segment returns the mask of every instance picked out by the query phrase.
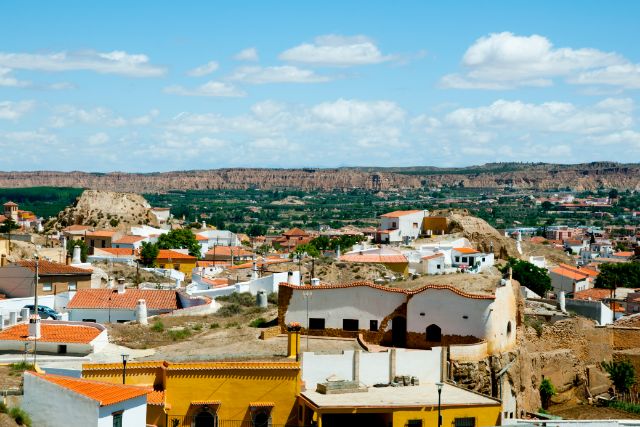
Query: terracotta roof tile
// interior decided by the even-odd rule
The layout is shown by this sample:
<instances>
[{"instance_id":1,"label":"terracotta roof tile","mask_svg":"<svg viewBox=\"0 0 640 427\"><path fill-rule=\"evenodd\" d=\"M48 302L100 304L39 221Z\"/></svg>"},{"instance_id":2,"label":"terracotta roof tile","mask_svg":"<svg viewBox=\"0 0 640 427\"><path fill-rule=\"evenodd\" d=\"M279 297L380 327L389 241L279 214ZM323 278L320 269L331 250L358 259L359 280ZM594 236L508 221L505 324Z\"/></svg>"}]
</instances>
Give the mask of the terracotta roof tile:
<instances>
[{"instance_id":1,"label":"terracotta roof tile","mask_svg":"<svg viewBox=\"0 0 640 427\"><path fill-rule=\"evenodd\" d=\"M251 256L255 254L239 246L217 246L213 248L206 252L207 255L224 256L229 256L233 253L234 256Z\"/></svg>"},{"instance_id":2,"label":"terracotta roof tile","mask_svg":"<svg viewBox=\"0 0 640 427\"><path fill-rule=\"evenodd\" d=\"M264 407L275 407L275 402L250 402L249 405L251 407L257 407L255 408Z\"/></svg>"},{"instance_id":3,"label":"terracotta roof tile","mask_svg":"<svg viewBox=\"0 0 640 427\"><path fill-rule=\"evenodd\" d=\"M460 247L458 248L454 248L452 249L456 251L465 254L472 254L481 253L475 249L471 248L464 247Z\"/></svg>"},{"instance_id":4,"label":"terracotta roof tile","mask_svg":"<svg viewBox=\"0 0 640 427\"><path fill-rule=\"evenodd\" d=\"M92 271L64 264L52 262L44 260L39 260L38 264L39 276L52 275L91 275ZM35 273L35 260L20 260L13 264L29 269Z\"/></svg>"},{"instance_id":5,"label":"terracotta roof tile","mask_svg":"<svg viewBox=\"0 0 640 427\"><path fill-rule=\"evenodd\" d=\"M174 251L175 250L160 249L158 254L157 259L176 259L191 260L196 261L197 258L193 256L188 254L184 254L180 252Z\"/></svg>"},{"instance_id":6,"label":"terracotta roof tile","mask_svg":"<svg viewBox=\"0 0 640 427\"><path fill-rule=\"evenodd\" d=\"M444 257L444 254L442 253L438 253L434 254L421 257L421 259L426 260L434 259L437 258Z\"/></svg>"},{"instance_id":7,"label":"terracotta roof tile","mask_svg":"<svg viewBox=\"0 0 640 427\"><path fill-rule=\"evenodd\" d=\"M283 282L278 285L281 287L288 287L294 290L311 290L334 289L341 289L355 287L368 287L388 292L401 293L408 295L414 295L422 292L428 289L443 290L448 290L460 296L472 299L495 299L495 295L473 294L465 292L451 285L428 284L415 289L409 289L391 288L387 286L379 285L370 282L362 281L343 284L332 284L308 285L295 285Z\"/></svg>"},{"instance_id":8,"label":"terracotta roof tile","mask_svg":"<svg viewBox=\"0 0 640 427\"><path fill-rule=\"evenodd\" d=\"M580 281L585 280L589 277L587 274L579 273L576 271L560 267L558 267L551 270L554 273L571 279Z\"/></svg>"},{"instance_id":9,"label":"terracotta roof tile","mask_svg":"<svg viewBox=\"0 0 640 427\"><path fill-rule=\"evenodd\" d=\"M208 237L198 234L195 235L197 241L208 241L209 239Z\"/></svg>"},{"instance_id":10,"label":"terracotta roof tile","mask_svg":"<svg viewBox=\"0 0 640 427\"><path fill-rule=\"evenodd\" d=\"M33 375L54 384L88 398L96 402L101 406L106 406L143 396L149 393L149 390L141 387L107 383L85 379L68 377L50 374L44 374L29 372L26 375Z\"/></svg>"},{"instance_id":11,"label":"terracotta roof tile","mask_svg":"<svg viewBox=\"0 0 640 427\"><path fill-rule=\"evenodd\" d=\"M561 268L575 272L579 274L588 275L586 276L594 277L594 278L598 276L599 272L591 268L585 267L581 267L573 266L566 264L562 263L558 266Z\"/></svg>"},{"instance_id":12,"label":"terracotta roof tile","mask_svg":"<svg viewBox=\"0 0 640 427\"><path fill-rule=\"evenodd\" d=\"M94 340L101 332L97 327L63 324L41 323L41 336L37 341L44 342L69 343L80 343L87 344ZM31 341L28 337L28 325L25 323L21 323L0 331L0 340L7 341Z\"/></svg>"},{"instance_id":13,"label":"terracotta roof tile","mask_svg":"<svg viewBox=\"0 0 640 427\"><path fill-rule=\"evenodd\" d=\"M635 254L634 253L633 251L622 251L614 253L613 252L613 256L624 257L631 257Z\"/></svg>"},{"instance_id":14,"label":"terracotta roof tile","mask_svg":"<svg viewBox=\"0 0 640 427\"><path fill-rule=\"evenodd\" d=\"M76 293L72 300L67 304L67 309L80 309L84 308L101 309L135 309L138 300L144 299L148 309L157 310L175 310L179 308L177 292L173 290L135 289L127 289L122 295L115 289L80 289Z\"/></svg>"},{"instance_id":15,"label":"terracotta roof tile","mask_svg":"<svg viewBox=\"0 0 640 427\"><path fill-rule=\"evenodd\" d=\"M196 401L192 401L191 400L190 405L198 406L211 405L219 405L223 402L220 400L197 400Z\"/></svg>"},{"instance_id":16,"label":"terracotta roof tile","mask_svg":"<svg viewBox=\"0 0 640 427\"><path fill-rule=\"evenodd\" d=\"M94 231L88 231L86 234L87 237L103 237L105 238L112 237L117 233L116 231L108 230L98 230Z\"/></svg>"},{"instance_id":17,"label":"terracotta roof tile","mask_svg":"<svg viewBox=\"0 0 640 427\"><path fill-rule=\"evenodd\" d=\"M308 233L303 230L299 228L295 227L283 233L283 236L308 236Z\"/></svg>"},{"instance_id":18,"label":"terracotta roof tile","mask_svg":"<svg viewBox=\"0 0 640 427\"><path fill-rule=\"evenodd\" d=\"M84 231L88 231L90 228L89 226L81 225L71 225L61 230L64 232Z\"/></svg>"},{"instance_id":19,"label":"terracotta roof tile","mask_svg":"<svg viewBox=\"0 0 640 427\"><path fill-rule=\"evenodd\" d=\"M150 405L164 405L165 403L165 391L161 390L151 390L147 396L147 404Z\"/></svg>"},{"instance_id":20,"label":"terracotta roof tile","mask_svg":"<svg viewBox=\"0 0 640 427\"><path fill-rule=\"evenodd\" d=\"M612 294L612 290L610 289L590 288L592 289L588 289L581 291L575 292L572 299L585 300L589 300L589 299L593 300L600 301L607 298L611 298Z\"/></svg>"},{"instance_id":21,"label":"terracotta roof tile","mask_svg":"<svg viewBox=\"0 0 640 427\"><path fill-rule=\"evenodd\" d=\"M163 367L168 370L182 371L191 370L227 370L231 369L236 370L271 369L273 370L288 369L300 370L300 365L298 362L280 361L275 362L263 361L228 361L178 362L156 361L149 361L145 362L131 362L127 363L127 367L132 369L141 368L159 368ZM122 363L90 363L82 365L83 371L106 370L122 370Z\"/></svg>"},{"instance_id":22,"label":"terracotta roof tile","mask_svg":"<svg viewBox=\"0 0 640 427\"><path fill-rule=\"evenodd\" d=\"M381 215L381 217L386 218L396 218L407 215L414 214L422 211L418 210L405 210L403 211L395 211L391 212Z\"/></svg>"},{"instance_id":23,"label":"terracotta roof tile","mask_svg":"<svg viewBox=\"0 0 640 427\"><path fill-rule=\"evenodd\" d=\"M104 252L112 255L119 256L133 256L134 254L134 250L130 248L94 248L94 255L100 252Z\"/></svg>"},{"instance_id":24,"label":"terracotta roof tile","mask_svg":"<svg viewBox=\"0 0 640 427\"><path fill-rule=\"evenodd\" d=\"M9 201L5 203L4 202L3 206L17 206L19 205L11 201Z\"/></svg>"},{"instance_id":25,"label":"terracotta roof tile","mask_svg":"<svg viewBox=\"0 0 640 427\"><path fill-rule=\"evenodd\" d=\"M143 236L125 235L116 240L111 243L116 244L132 244L146 239L147 238Z\"/></svg>"}]
</instances>

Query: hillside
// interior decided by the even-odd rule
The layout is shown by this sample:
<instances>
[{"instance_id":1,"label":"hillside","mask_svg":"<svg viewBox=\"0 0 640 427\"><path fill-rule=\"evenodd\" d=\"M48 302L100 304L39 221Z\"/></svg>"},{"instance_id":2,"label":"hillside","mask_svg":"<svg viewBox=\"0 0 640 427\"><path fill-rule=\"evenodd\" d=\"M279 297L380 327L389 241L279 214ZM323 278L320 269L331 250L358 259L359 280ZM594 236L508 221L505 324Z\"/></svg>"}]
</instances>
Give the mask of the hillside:
<instances>
[{"instance_id":1,"label":"hillside","mask_svg":"<svg viewBox=\"0 0 640 427\"><path fill-rule=\"evenodd\" d=\"M101 173L40 171L30 172L0 172L0 188L19 188L43 186L75 187L137 193L163 192L168 190L231 189L259 188L263 189L286 188L306 190L318 189L323 190L360 188L373 190L395 188L415 188L445 186L457 186L471 188L502 188L507 187L542 190L571 188L579 191L603 188L633 189L640 190L640 164L622 164L610 162L596 162L586 164L564 165L537 163L498 163L460 168L413 167L407 168L374 168L306 169L222 169L152 173Z\"/></svg>"}]
</instances>

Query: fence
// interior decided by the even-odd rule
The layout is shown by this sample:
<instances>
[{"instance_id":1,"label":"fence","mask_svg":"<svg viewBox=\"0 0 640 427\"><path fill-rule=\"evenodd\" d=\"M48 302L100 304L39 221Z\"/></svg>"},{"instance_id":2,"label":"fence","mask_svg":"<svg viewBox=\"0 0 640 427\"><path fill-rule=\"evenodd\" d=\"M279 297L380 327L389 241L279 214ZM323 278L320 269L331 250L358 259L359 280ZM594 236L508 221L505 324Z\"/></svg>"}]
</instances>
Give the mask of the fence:
<instances>
[{"instance_id":1,"label":"fence","mask_svg":"<svg viewBox=\"0 0 640 427\"><path fill-rule=\"evenodd\" d=\"M274 424L269 420L258 420L254 421L248 420L218 420L213 414L207 413L204 417L200 414L187 416L171 415L168 418L169 422L167 426L172 427L298 427L298 423L284 424ZM311 426L303 426L307 427Z\"/></svg>"}]
</instances>

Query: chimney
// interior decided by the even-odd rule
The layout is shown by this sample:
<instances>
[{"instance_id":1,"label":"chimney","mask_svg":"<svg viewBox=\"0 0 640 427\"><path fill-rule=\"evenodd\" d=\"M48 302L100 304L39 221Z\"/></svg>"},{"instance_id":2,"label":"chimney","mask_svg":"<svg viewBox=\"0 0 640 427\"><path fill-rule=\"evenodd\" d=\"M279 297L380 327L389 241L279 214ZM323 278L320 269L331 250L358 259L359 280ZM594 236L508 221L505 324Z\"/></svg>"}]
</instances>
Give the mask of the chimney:
<instances>
[{"instance_id":1,"label":"chimney","mask_svg":"<svg viewBox=\"0 0 640 427\"><path fill-rule=\"evenodd\" d=\"M143 299L139 299L136 306L135 311L136 320L139 324L143 325L147 325L148 323L148 313L146 303L147 302Z\"/></svg>"},{"instance_id":2,"label":"chimney","mask_svg":"<svg viewBox=\"0 0 640 427\"><path fill-rule=\"evenodd\" d=\"M318 286L320 283L320 279L318 278L312 278L311 281L311 285L314 286Z\"/></svg>"},{"instance_id":3,"label":"chimney","mask_svg":"<svg viewBox=\"0 0 640 427\"><path fill-rule=\"evenodd\" d=\"M14 311L10 311L12 312L9 312L9 326L12 326L17 324L18 312Z\"/></svg>"},{"instance_id":4,"label":"chimney","mask_svg":"<svg viewBox=\"0 0 640 427\"><path fill-rule=\"evenodd\" d=\"M565 291L560 291L558 295L559 308L561 312L566 313Z\"/></svg>"},{"instance_id":5,"label":"chimney","mask_svg":"<svg viewBox=\"0 0 640 427\"><path fill-rule=\"evenodd\" d=\"M287 284L291 284L292 276L293 276L293 272L289 271L287 273Z\"/></svg>"},{"instance_id":6,"label":"chimney","mask_svg":"<svg viewBox=\"0 0 640 427\"><path fill-rule=\"evenodd\" d=\"M124 294L125 292L125 282L124 284L125 279L123 278L119 278L118 281L117 290L118 294Z\"/></svg>"},{"instance_id":7,"label":"chimney","mask_svg":"<svg viewBox=\"0 0 640 427\"><path fill-rule=\"evenodd\" d=\"M78 246L74 246L73 251L73 257L71 263L72 264L80 264L82 263L81 258L81 248Z\"/></svg>"},{"instance_id":8,"label":"chimney","mask_svg":"<svg viewBox=\"0 0 640 427\"><path fill-rule=\"evenodd\" d=\"M38 315L31 315L28 327L29 338L30 337L37 339L41 339L41 323Z\"/></svg>"},{"instance_id":9,"label":"chimney","mask_svg":"<svg viewBox=\"0 0 640 427\"><path fill-rule=\"evenodd\" d=\"M0 260L0 266L3 267L6 265L6 255L4 254L2 254Z\"/></svg>"}]
</instances>

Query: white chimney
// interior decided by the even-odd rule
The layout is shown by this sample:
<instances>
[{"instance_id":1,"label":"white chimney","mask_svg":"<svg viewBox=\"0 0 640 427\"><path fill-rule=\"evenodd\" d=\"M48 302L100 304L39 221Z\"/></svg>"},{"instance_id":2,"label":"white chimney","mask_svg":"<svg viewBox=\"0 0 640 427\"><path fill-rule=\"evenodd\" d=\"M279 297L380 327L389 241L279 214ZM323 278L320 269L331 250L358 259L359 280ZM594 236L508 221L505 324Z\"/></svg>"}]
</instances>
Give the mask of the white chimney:
<instances>
[{"instance_id":1,"label":"white chimney","mask_svg":"<svg viewBox=\"0 0 640 427\"><path fill-rule=\"evenodd\" d=\"M81 248L78 246L74 246L73 251L73 255L72 259L71 264L80 264L82 263L81 258Z\"/></svg>"},{"instance_id":2,"label":"white chimney","mask_svg":"<svg viewBox=\"0 0 640 427\"><path fill-rule=\"evenodd\" d=\"M143 299L139 299L136 306L135 311L136 320L139 324L146 325L148 324L148 313L146 303L147 302Z\"/></svg>"},{"instance_id":3,"label":"white chimney","mask_svg":"<svg viewBox=\"0 0 640 427\"><path fill-rule=\"evenodd\" d=\"M0 331L4 329L4 316L1 312L0 315Z\"/></svg>"},{"instance_id":4,"label":"white chimney","mask_svg":"<svg viewBox=\"0 0 640 427\"><path fill-rule=\"evenodd\" d=\"M560 307L561 312L566 313L565 298L565 293L564 291L560 291L558 295L559 309Z\"/></svg>"},{"instance_id":5,"label":"white chimney","mask_svg":"<svg viewBox=\"0 0 640 427\"><path fill-rule=\"evenodd\" d=\"M12 326L17 324L18 313L15 311L11 311L9 314L9 326Z\"/></svg>"},{"instance_id":6,"label":"white chimney","mask_svg":"<svg viewBox=\"0 0 640 427\"><path fill-rule=\"evenodd\" d=\"M39 316L35 315L33 315L30 320L30 322L28 326L29 337L37 339L41 339L41 325L40 321Z\"/></svg>"},{"instance_id":7,"label":"white chimney","mask_svg":"<svg viewBox=\"0 0 640 427\"><path fill-rule=\"evenodd\" d=\"M125 279L123 278L119 278L118 281L117 290L118 294L124 294L125 292L125 282L124 284Z\"/></svg>"},{"instance_id":8,"label":"white chimney","mask_svg":"<svg viewBox=\"0 0 640 427\"><path fill-rule=\"evenodd\" d=\"M312 278L311 280L311 284L312 286L316 286L320 285L320 279L318 278Z\"/></svg>"},{"instance_id":9,"label":"white chimney","mask_svg":"<svg viewBox=\"0 0 640 427\"><path fill-rule=\"evenodd\" d=\"M207 227L205 220L203 220L202 223L202 229L206 229Z\"/></svg>"}]
</instances>

